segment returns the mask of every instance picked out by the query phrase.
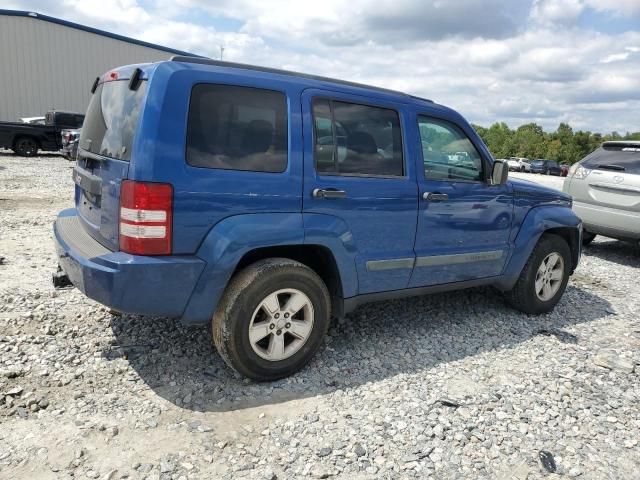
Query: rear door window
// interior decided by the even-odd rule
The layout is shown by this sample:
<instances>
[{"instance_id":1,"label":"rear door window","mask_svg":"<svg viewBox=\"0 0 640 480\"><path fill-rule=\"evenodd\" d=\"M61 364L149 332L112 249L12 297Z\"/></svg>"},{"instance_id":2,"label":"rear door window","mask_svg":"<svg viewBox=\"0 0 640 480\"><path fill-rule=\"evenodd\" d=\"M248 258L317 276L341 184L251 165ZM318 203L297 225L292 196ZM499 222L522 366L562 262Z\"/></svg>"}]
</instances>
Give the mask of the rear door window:
<instances>
[{"instance_id":1,"label":"rear door window","mask_svg":"<svg viewBox=\"0 0 640 480\"><path fill-rule=\"evenodd\" d=\"M205 168L276 173L286 171L288 159L288 120L286 95L281 92L255 88L225 85L199 84L192 89L188 118L186 158L188 165Z\"/></svg>"},{"instance_id":2,"label":"rear door window","mask_svg":"<svg viewBox=\"0 0 640 480\"><path fill-rule=\"evenodd\" d=\"M129 80L119 80L99 84L92 97L83 124L80 140L80 147L93 153L125 161L130 161L134 135L136 131L140 112L146 90L147 81L142 81L136 90L129 89Z\"/></svg>"},{"instance_id":3,"label":"rear door window","mask_svg":"<svg viewBox=\"0 0 640 480\"><path fill-rule=\"evenodd\" d=\"M319 98L314 100L313 107L315 143L315 155L316 169L319 173L343 175L392 176L403 176L404 170L401 127L398 112L391 109Z\"/></svg>"},{"instance_id":4,"label":"rear door window","mask_svg":"<svg viewBox=\"0 0 640 480\"><path fill-rule=\"evenodd\" d=\"M590 169L597 169L611 171L616 171L638 175L640 175L640 147L628 146L630 147L600 147L580 162L581 166Z\"/></svg>"}]
</instances>

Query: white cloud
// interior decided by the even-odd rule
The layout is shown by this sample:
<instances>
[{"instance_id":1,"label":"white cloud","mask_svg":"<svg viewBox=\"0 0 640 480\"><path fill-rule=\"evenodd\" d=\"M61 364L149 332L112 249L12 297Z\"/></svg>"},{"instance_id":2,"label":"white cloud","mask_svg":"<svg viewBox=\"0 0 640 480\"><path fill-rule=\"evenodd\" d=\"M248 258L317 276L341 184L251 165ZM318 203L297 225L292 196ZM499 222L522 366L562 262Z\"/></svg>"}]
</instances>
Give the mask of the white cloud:
<instances>
[{"instance_id":1,"label":"white cloud","mask_svg":"<svg viewBox=\"0 0 640 480\"><path fill-rule=\"evenodd\" d=\"M615 0L611 1L603 0L584 0L584 3L593 9L602 12L608 12L620 16L636 15L640 14L640 0Z\"/></svg>"},{"instance_id":2,"label":"white cloud","mask_svg":"<svg viewBox=\"0 0 640 480\"><path fill-rule=\"evenodd\" d=\"M629 56L631 52L622 52L624 53L620 53L612 54L607 56L601 60L601 63L611 63L613 62L626 60Z\"/></svg>"},{"instance_id":3,"label":"white cloud","mask_svg":"<svg viewBox=\"0 0 640 480\"><path fill-rule=\"evenodd\" d=\"M582 0L534 0L530 15L533 20L543 24L552 23L568 23L575 22L584 9L584 5Z\"/></svg>"},{"instance_id":4,"label":"white cloud","mask_svg":"<svg viewBox=\"0 0 640 480\"><path fill-rule=\"evenodd\" d=\"M87 22L96 22L115 24L125 24L133 26L146 23L152 20L151 15L138 5L136 0L62 0L61 5L60 12L73 11L79 20Z\"/></svg>"}]
</instances>

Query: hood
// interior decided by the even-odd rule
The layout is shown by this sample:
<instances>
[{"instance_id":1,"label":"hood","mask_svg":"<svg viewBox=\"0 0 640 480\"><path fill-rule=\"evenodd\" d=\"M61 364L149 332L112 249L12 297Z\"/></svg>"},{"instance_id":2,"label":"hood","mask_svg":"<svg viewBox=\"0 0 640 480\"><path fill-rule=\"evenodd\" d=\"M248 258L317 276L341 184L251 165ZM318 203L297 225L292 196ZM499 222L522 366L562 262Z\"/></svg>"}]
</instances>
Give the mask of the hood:
<instances>
[{"instance_id":1,"label":"hood","mask_svg":"<svg viewBox=\"0 0 640 480\"><path fill-rule=\"evenodd\" d=\"M512 187L516 197L527 197L535 200L540 203L561 205L570 207L572 203L572 197L569 195L559 190L541 185L532 181L521 179L509 179L509 183Z\"/></svg>"}]
</instances>

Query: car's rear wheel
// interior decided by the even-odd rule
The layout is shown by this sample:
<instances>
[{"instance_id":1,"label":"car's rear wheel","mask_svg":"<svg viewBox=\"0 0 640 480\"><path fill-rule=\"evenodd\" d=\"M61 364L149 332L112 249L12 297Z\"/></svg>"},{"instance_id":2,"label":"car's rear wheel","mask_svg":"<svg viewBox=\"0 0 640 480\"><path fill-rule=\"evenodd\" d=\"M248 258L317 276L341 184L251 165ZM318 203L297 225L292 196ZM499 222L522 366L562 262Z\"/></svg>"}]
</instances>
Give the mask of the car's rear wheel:
<instances>
[{"instance_id":1,"label":"car's rear wheel","mask_svg":"<svg viewBox=\"0 0 640 480\"><path fill-rule=\"evenodd\" d=\"M256 262L234 275L225 291L212 320L213 341L220 354L227 364L244 376L261 381L275 380L292 374L307 364L320 347L329 325L330 315L330 296L322 279L312 270L299 262L282 258L274 258Z\"/></svg>"},{"instance_id":2,"label":"car's rear wheel","mask_svg":"<svg viewBox=\"0 0 640 480\"><path fill-rule=\"evenodd\" d=\"M551 311L559 301L566 288L571 269L571 252L567 243L563 238L552 234L544 234L534 249L524 267L516 284L512 290L505 295L509 304L520 311L531 314L539 314Z\"/></svg>"},{"instance_id":3,"label":"car's rear wheel","mask_svg":"<svg viewBox=\"0 0 640 480\"><path fill-rule=\"evenodd\" d=\"M526 169L523 165L520 169L520 172L525 172Z\"/></svg>"},{"instance_id":4,"label":"car's rear wheel","mask_svg":"<svg viewBox=\"0 0 640 480\"><path fill-rule=\"evenodd\" d=\"M582 242L583 245L586 246L590 244L595 238L596 236L597 235L587 231L583 231Z\"/></svg>"},{"instance_id":5,"label":"car's rear wheel","mask_svg":"<svg viewBox=\"0 0 640 480\"><path fill-rule=\"evenodd\" d=\"M14 146L12 150L18 155L28 157L32 157L36 155L39 147L37 142L33 138L27 137L20 137L15 141Z\"/></svg>"}]
</instances>

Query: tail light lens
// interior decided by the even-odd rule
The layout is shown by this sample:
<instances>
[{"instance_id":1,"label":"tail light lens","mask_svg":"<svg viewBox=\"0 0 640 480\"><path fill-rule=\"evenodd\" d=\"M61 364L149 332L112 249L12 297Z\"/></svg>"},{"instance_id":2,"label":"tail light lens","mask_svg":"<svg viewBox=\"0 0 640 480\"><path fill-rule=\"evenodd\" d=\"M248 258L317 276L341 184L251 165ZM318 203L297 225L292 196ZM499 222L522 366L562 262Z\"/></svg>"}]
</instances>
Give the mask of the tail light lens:
<instances>
[{"instance_id":1,"label":"tail light lens","mask_svg":"<svg viewBox=\"0 0 640 480\"><path fill-rule=\"evenodd\" d=\"M173 189L171 184L140 182L126 180L121 183L119 241L121 251L138 255L167 255L171 253L172 233L172 209Z\"/></svg>"},{"instance_id":2,"label":"tail light lens","mask_svg":"<svg viewBox=\"0 0 640 480\"><path fill-rule=\"evenodd\" d=\"M570 176L579 180L581 180L587 177L591 171L590 169L586 169L577 163L572 165L569 171L569 175L567 176Z\"/></svg>"}]
</instances>

